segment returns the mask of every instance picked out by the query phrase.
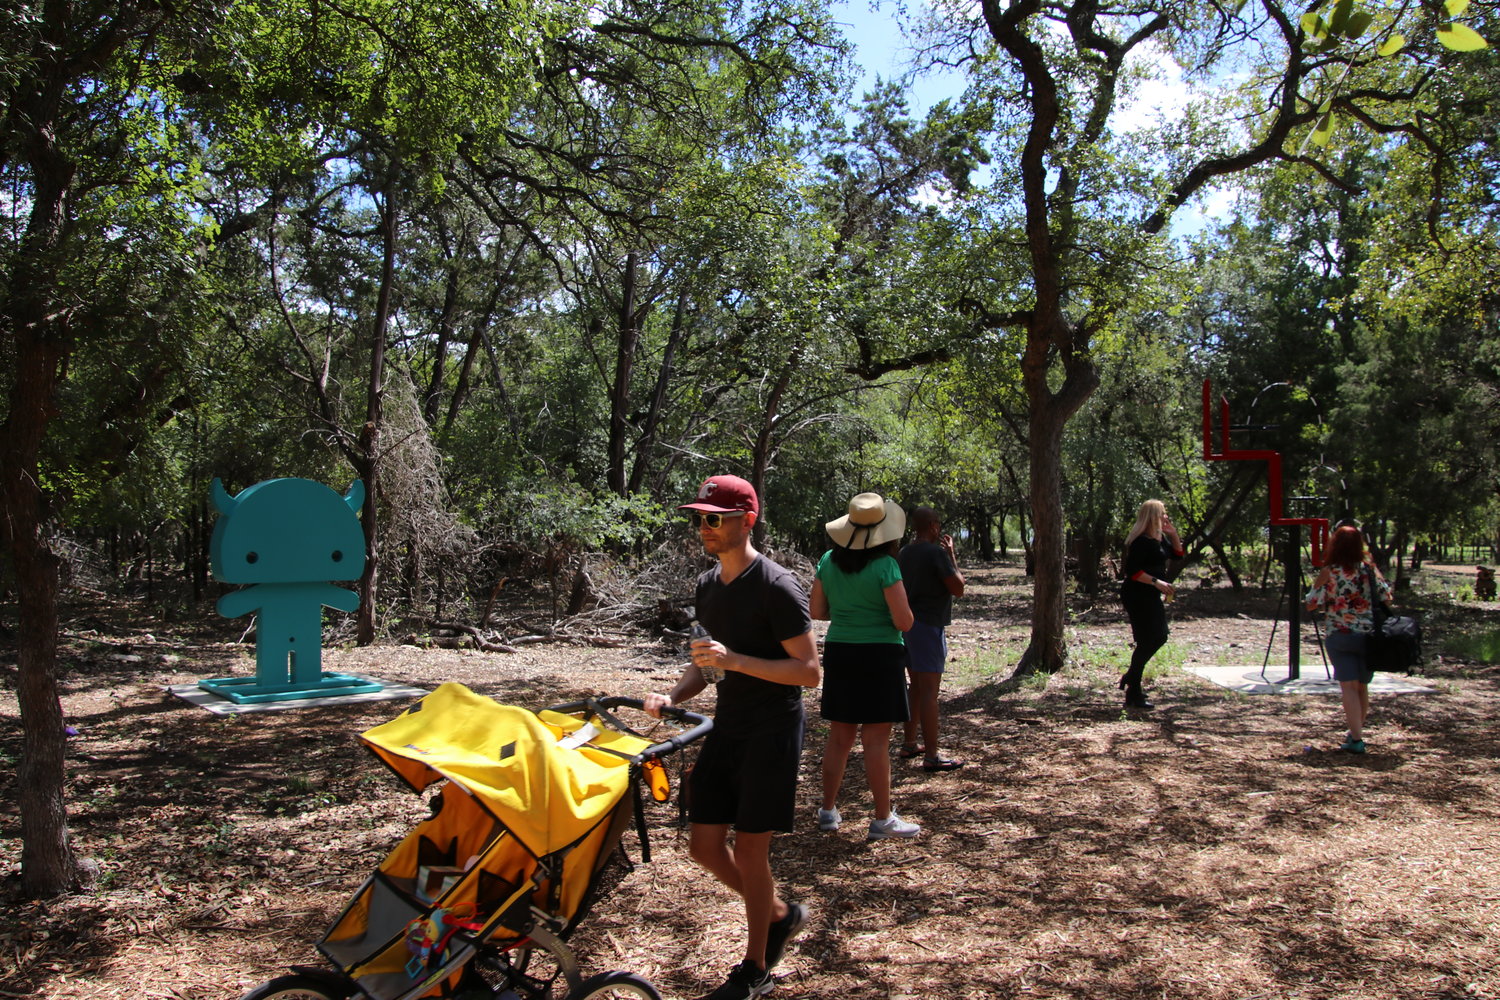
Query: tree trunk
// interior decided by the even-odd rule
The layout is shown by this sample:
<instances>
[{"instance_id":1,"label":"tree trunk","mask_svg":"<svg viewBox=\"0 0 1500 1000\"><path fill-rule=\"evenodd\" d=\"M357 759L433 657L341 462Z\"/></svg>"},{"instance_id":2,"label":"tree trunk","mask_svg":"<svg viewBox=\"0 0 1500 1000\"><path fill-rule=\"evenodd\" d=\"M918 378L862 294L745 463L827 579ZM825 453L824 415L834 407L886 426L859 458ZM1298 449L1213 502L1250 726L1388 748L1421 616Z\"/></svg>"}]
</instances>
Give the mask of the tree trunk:
<instances>
[{"instance_id":1,"label":"tree trunk","mask_svg":"<svg viewBox=\"0 0 1500 1000\"><path fill-rule=\"evenodd\" d=\"M356 622L356 641L361 645L372 645L376 636L376 604L381 564L377 515L383 445L382 437L385 350L394 281L397 246L398 211L396 195L397 168L393 164L381 206L381 222L383 246L382 275L372 327L366 420L360 435L358 471L365 484L366 497L362 515L362 528L366 549L366 566L359 585L360 601Z\"/></svg>"},{"instance_id":2,"label":"tree trunk","mask_svg":"<svg viewBox=\"0 0 1500 1000\"><path fill-rule=\"evenodd\" d=\"M610 418L607 451L607 480L610 490L621 497L627 494L625 458L628 429L628 412L634 361L640 335L635 305L638 258L634 251L626 255L618 320L616 365L610 393Z\"/></svg>"},{"instance_id":3,"label":"tree trunk","mask_svg":"<svg viewBox=\"0 0 1500 1000\"><path fill-rule=\"evenodd\" d=\"M49 319L44 290L53 282L39 273L61 240L63 198L72 169L63 169L46 185L43 171L37 173L37 197L17 267L4 318L13 331L15 371L6 418L0 430L0 531L14 567L18 606L18 707L24 733L17 783L22 840L22 883L33 896L53 896L78 886L79 868L70 844L64 796L66 750L63 717L57 689L58 559L47 542L47 500L40 486L39 457L48 424L55 411L55 395L70 347L70 333Z\"/></svg>"},{"instance_id":4,"label":"tree trunk","mask_svg":"<svg viewBox=\"0 0 1500 1000\"><path fill-rule=\"evenodd\" d=\"M1034 594L1031 639L1007 684L1013 684L1035 672L1055 673L1065 665L1066 581L1065 552L1066 524L1062 500L1062 443L1067 421L1085 403L1099 383L1098 370L1086 356L1071 353L1075 334L1060 311L1051 311L1033 320L1022 368L1029 401L1028 442L1031 513L1034 539L1029 553L1032 557ZM1061 353L1066 374L1055 392L1048 383L1049 360L1057 345L1063 345Z\"/></svg>"},{"instance_id":5,"label":"tree trunk","mask_svg":"<svg viewBox=\"0 0 1500 1000\"><path fill-rule=\"evenodd\" d=\"M1074 547L1076 555L1076 577L1080 590L1089 595L1094 596L1100 592L1101 582L1099 571L1100 562L1106 547L1104 539L1105 531L1101 526L1090 526L1089 530L1077 536Z\"/></svg>"},{"instance_id":6,"label":"tree trunk","mask_svg":"<svg viewBox=\"0 0 1500 1000\"><path fill-rule=\"evenodd\" d=\"M1015 669L1013 679L1036 672L1055 673L1066 663L1065 627L1066 617L1065 529L1062 501L1062 438L1067 415L1053 399L1044 396L1033 401L1030 425L1030 477L1033 541L1030 550L1034 572L1031 640Z\"/></svg>"},{"instance_id":7,"label":"tree trunk","mask_svg":"<svg viewBox=\"0 0 1500 1000\"><path fill-rule=\"evenodd\" d=\"M66 742L56 674L58 621L58 559L46 541L46 501L39 486L37 458L47 425L65 351L56 341L39 332L34 324L17 323L16 376L0 448L0 528L13 565L18 604L18 706L23 729L22 752L17 774L18 803L21 822L23 888L34 897L50 897L79 887L81 869L71 847L64 795Z\"/></svg>"},{"instance_id":8,"label":"tree trunk","mask_svg":"<svg viewBox=\"0 0 1500 1000\"><path fill-rule=\"evenodd\" d=\"M684 289L679 295L668 340L664 350L652 399L635 449L636 455L627 486L629 493L634 494L641 489L652 463L657 435L662 417L666 411L676 353L687 336L686 314L689 301L688 291Z\"/></svg>"},{"instance_id":9,"label":"tree trunk","mask_svg":"<svg viewBox=\"0 0 1500 1000\"><path fill-rule=\"evenodd\" d=\"M1392 586L1399 590L1406 590L1410 585L1410 580L1404 573L1404 554L1406 547L1407 535L1405 523L1401 522L1395 532L1395 538L1391 546L1389 562L1393 570L1390 575ZM1476 560L1481 556L1476 547Z\"/></svg>"},{"instance_id":10,"label":"tree trunk","mask_svg":"<svg viewBox=\"0 0 1500 1000\"><path fill-rule=\"evenodd\" d=\"M192 505L189 515L191 528L189 557L193 599L195 604L199 603L208 591L210 570L211 519L205 502L200 500ZM198 497L208 496L208 489L200 489L195 492Z\"/></svg>"},{"instance_id":11,"label":"tree trunk","mask_svg":"<svg viewBox=\"0 0 1500 1000\"><path fill-rule=\"evenodd\" d=\"M51 896L79 887L81 868L71 846L64 795L66 740L56 677L57 627L57 558L33 535L36 544L14 546L20 607L18 703L23 723L23 744L17 784L22 838L22 885L32 896ZM20 528L24 533L40 527L33 525Z\"/></svg>"},{"instance_id":12,"label":"tree trunk","mask_svg":"<svg viewBox=\"0 0 1500 1000\"><path fill-rule=\"evenodd\" d=\"M79 886L81 870L70 843L64 795L66 745L62 712L57 690L58 560L47 540L48 501L42 489L39 457L48 426L56 410L56 392L73 343L64 310L54 309L50 294L59 282L53 262L61 247L66 224L65 204L77 169L57 150L48 127L56 103L40 100L15 117L29 121L32 197L26 230L1 297L14 371L5 419L0 426L0 535L13 564L18 605L18 706L24 734L17 781L22 843L22 885L31 896L51 897Z\"/></svg>"},{"instance_id":13,"label":"tree trunk","mask_svg":"<svg viewBox=\"0 0 1500 1000\"><path fill-rule=\"evenodd\" d=\"M1240 592L1243 588L1243 584L1227 553L1218 541L1213 541L1208 545L1216 555L1229 581L1233 591Z\"/></svg>"},{"instance_id":14,"label":"tree trunk","mask_svg":"<svg viewBox=\"0 0 1500 1000\"><path fill-rule=\"evenodd\" d=\"M970 533L970 543L975 549L981 559L985 561L993 561L995 554L992 518L987 508L978 504L969 507Z\"/></svg>"},{"instance_id":15,"label":"tree trunk","mask_svg":"<svg viewBox=\"0 0 1500 1000\"><path fill-rule=\"evenodd\" d=\"M480 316L474 320L456 381L439 437L445 442L450 436L454 425L468 397L472 383L473 370L482 345L488 343L487 333L499 301L502 287L498 279ZM515 436L519 439L519 429L515 423L514 414L510 407L503 380L497 378L498 387L510 415Z\"/></svg>"},{"instance_id":16,"label":"tree trunk","mask_svg":"<svg viewBox=\"0 0 1500 1000\"><path fill-rule=\"evenodd\" d=\"M764 481L776 451L774 432L780 415L780 405L800 364L803 350L800 344L794 348L767 399L753 446L751 473L749 479L759 497L764 501ZM757 549L763 547L767 533L767 522L762 514L752 529L752 541Z\"/></svg>"},{"instance_id":17,"label":"tree trunk","mask_svg":"<svg viewBox=\"0 0 1500 1000\"><path fill-rule=\"evenodd\" d=\"M1033 577L1035 572L1035 563L1033 549L1033 536L1031 532L1027 515L1029 505L1025 500L1016 502L1019 540L1022 550L1024 574L1027 578Z\"/></svg>"},{"instance_id":18,"label":"tree trunk","mask_svg":"<svg viewBox=\"0 0 1500 1000\"><path fill-rule=\"evenodd\" d=\"M436 427L445 389L449 348L455 335L454 317L458 309L460 289L459 266L449 255L447 261L447 274L445 284L444 301L436 323L438 335L434 348L429 383L423 402L423 414L428 427ZM472 345L465 360L466 365L473 352Z\"/></svg>"}]
</instances>

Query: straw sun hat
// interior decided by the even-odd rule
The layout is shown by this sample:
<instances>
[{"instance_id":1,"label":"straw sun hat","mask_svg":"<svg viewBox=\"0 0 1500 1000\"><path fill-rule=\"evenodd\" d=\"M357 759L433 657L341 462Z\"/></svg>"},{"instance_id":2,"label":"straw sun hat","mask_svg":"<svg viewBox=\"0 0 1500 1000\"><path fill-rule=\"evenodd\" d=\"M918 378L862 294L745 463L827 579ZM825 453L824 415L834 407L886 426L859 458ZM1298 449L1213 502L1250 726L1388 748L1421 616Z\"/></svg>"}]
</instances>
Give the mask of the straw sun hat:
<instances>
[{"instance_id":1,"label":"straw sun hat","mask_svg":"<svg viewBox=\"0 0 1500 1000\"><path fill-rule=\"evenodd\" d=\"M825 530L837 546L857 550L875 548L902 537L906 528L906 514L900 506L875 493L868 492L857 495L850 500L847 514L825 524Z\"/></svg>"}]
</instances>

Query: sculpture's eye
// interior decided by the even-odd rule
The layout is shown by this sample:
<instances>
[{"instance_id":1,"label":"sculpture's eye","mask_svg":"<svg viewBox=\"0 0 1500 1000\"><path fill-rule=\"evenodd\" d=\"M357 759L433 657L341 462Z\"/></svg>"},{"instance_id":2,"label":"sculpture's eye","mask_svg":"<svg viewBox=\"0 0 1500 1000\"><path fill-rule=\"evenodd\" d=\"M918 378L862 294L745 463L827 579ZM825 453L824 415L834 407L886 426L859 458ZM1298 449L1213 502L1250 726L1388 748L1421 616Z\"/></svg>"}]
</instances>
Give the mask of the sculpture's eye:
<instances>
[{"instance_id":1,"label":"sculpture's eye","mask_svg":"<svg viewBox=\"0 0 1500 1000\"><path fill-rule=\"evenodd\" d=\"M258 562L258 554L253 551L246 553L246 562L252 564Z\"/></svg>"},{"instance_id":2,"label":"sculpture's eye","mask_svg":"<svg viewBox=\"0 0 1500 1000\"><path fill-rule=\"evenodd\" d=\"M334 562L341 562L343 555L342 550L334 550L331 557Z\"/></svg>"}]
</instances>

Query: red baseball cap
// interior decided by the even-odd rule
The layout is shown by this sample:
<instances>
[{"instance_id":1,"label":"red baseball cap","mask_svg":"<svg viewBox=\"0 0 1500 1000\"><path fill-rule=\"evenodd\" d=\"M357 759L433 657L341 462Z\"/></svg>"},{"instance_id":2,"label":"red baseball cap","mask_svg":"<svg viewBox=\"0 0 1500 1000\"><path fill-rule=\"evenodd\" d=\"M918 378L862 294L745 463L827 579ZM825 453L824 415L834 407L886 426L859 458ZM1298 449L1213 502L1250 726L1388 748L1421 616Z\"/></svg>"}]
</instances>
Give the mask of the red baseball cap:
<instances>
[{"instance_id":1,"label":"red baseball cap","mask_svg":"<svg viewBox=\"0 0 1500 1000\"><path fill-rule=\"evenodd\" d=\"M739 511L759 512L759 503L755 489L748 481L733 475L709 477L700 484L695 502L680 505L678 509L723 513Z\"/></svg>"}]
</instances>

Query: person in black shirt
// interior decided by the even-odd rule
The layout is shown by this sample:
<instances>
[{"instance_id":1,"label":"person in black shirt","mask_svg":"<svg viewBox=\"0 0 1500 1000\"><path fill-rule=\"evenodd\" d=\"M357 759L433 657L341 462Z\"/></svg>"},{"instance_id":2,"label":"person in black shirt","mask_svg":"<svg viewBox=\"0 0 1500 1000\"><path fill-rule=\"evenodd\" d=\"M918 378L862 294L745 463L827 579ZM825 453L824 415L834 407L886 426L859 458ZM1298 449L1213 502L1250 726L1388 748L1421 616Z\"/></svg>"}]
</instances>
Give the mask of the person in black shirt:
<instances>
[{"instance_id":1,"label":"person in black shirt","mask_svg":"<svg viewBox=\"0 0 1500 1000\"><path fill-rule=\"evenodd\" d=\"M1183 550L1177 531L1166 512L1162 501L1150 498L1141 505L1134 525L1126 537L1124 575L1121 598L1130 623L1135 646L1128 669L1118 684L1125 692L1125 706L1148 709L1153 707L1142 690L1142 678L1147 663L1168 639L1168 628L1163 598L1170 600L1175 593L1173 585L1165 579L1169 558L1183 556Z\"/></svg>"},{"instance_id":2,"label":"person in black shirt","mask_svg":"<svg viewBox=\"0 0 1500 1000\"><path fill-rule=\"evenodd\" d=\"M722 985L700 1000L754 1000L775 986L770 972L807 918L806 907L778 896L768 857L774 831L791 832L804 729L802 688L819 686L822 674L805 593L793 574L755 550L750 537L759 514L758 496L750 483L736 476L714 476L701 483L696 500L685 505L707 553L716 557L719 564L697 578L695 614L710 636L692 641L692 662L669 694L649 693L643 703L652 716L703 691L710 678L718 678L714 727L704 740L690 778L690 854L694 860L743 898L748 926L744 957Z\"/></svg>"},{"instance_id":3,"label":"person in black shirt","mask_svg":"<svg viewBox=\"0 0 1500 1000\"><path fill-rule=\"evenodd\" d=\"M942 533L939 514L931 507L917 507L912 514L911 523L915 539L900 551L899 561L915 623L905 637L909 660L911 708L900 753L904 759L924 755L924 770L930 772L947 771L963 766L963 761L946 758L939 752L939 692L948 652L945 629L950 624L953 597L963 597L966 581L956 565L956 555L952 536ZM915 739L920 726L922 744Z\"/></svg>"}]
</instances>

